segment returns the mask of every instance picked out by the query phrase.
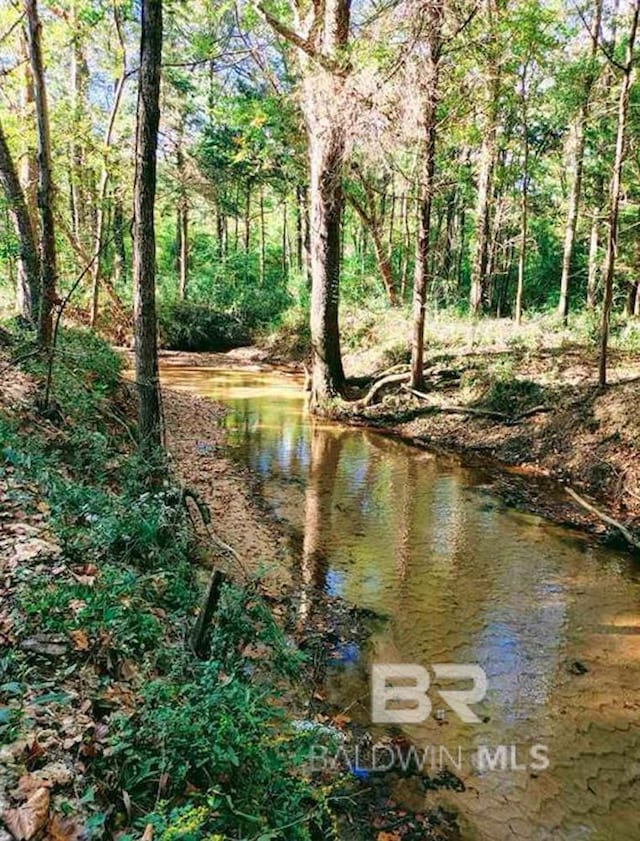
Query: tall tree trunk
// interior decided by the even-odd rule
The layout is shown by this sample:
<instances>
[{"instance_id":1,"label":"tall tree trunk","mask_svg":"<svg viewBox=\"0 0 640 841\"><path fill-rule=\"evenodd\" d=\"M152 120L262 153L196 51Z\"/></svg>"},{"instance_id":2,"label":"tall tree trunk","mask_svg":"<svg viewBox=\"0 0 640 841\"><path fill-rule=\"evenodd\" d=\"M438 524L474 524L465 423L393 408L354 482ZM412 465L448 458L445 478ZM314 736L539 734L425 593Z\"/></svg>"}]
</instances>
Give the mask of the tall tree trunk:
<instances>
[{"instance_id":1,"label":"tall tree trunk","mask_svg":"<svg viewBox=\"0 0 640 841\"><path fill-rule=\"evenodd\" d=\"M341 104L349 66L347 56L351 0L326 0L322 3L312 3L303 10L303 4L291 0L290 5L296 28L292 29L269 13L262 4L258 7L271 27L296 47L303 75L303 111L307 128L310 166L311 221L310 239L312 284L310 318L312 361L311 409L318 409L331 398L342 393L344 386L344 373L342 364L338 316L341 245L341 222L344 204L342 181L342 168L345 151L345 137Z\"/></svg>"},{"instance_id":2,"label":"tall tree trunk","mask_svg":"<svg viewBox=\"0 0 640 841\"><path fill-rule=\"evenodd\" d=\"M126 253L124 237L124 232L125 224L122 197L118 191L114 197L113 224L114 256L114 281L118 283L123 281L126 275Z\"/></svg>"},{"instance_id":3,"label":"tall tree trunk","mask_svg":"<svg viewBox=\"0 0 640 841\"><path fill-rule=\"evenodd\" d=\"M296 265L299 272L303 271L304 225L304 217L306 210L303 200L302 193L302 186L296 185Z\"/></svg>"},{"instance_id":4,"label":"tall tree trunk","mask_svg":"<svg viewBox=\"0 0 640 841\"><path fill-rule=\"evenodd\" d=\"M25 196L0 123L0 180L12 219L18 241L19 249L16 291L16 304L18 313L36 327L38 320L39 288L40 282L40 264L37 243Z\"/></svg>"},{"instance_id":5,"label":"tall tree trunk","mask_svg":"<svg viewBox=\"0 0 640 841\"><path fill-rule=\"evenodd\" d=\"M31 220L32 229L36 231L38 220L37 195L38 175L37 152L32 140L26 135L23 141L21 152L21 160L19 174L27 207ZM24 84L22 88L21 109L21 118L25 124L30 124L34 117L34 93L33 76L29 59L28 44L28 35L25 27L20 33L20 49L21 59L24 63Z\"/></svg>"},{"instance_id":6,"label":"tall tree trunk","mask_svg":"<svg viewBox=\"0 0 640 841\"><path fill-rule=\"evenodd\" d=\"M264 190L261 184L259 195L259 281L262 286L265 282L266 262L266 240L265 223Z\"/></svg>"},{"instance_id":7,"label":"tall tree trunk","mask_svg":"<svg viewBox=\"0 0 640 841\"><path fill-rule=\"evenodd\" d=\"M410 242L410 232L408 203L409 199L408 194L409 190L408 186L402 193L400 214L401 218L402 244L402 253L400 275L400 300L404 303L406 296L406 290L408 278L408 269Z\"/></svg>"},{"instance_id":8,"label":"tall tree trunk","mask_svg":"<svg viewBox=\"0 0 640 841\"><path fill-rule=\"evenodd\" d=\"M141 43L136 125L136 154L134 196L134 320L136 377L138 397L138 416L140 443L142 450L147 451L161 446L161 424L158 373L155 280L156 249L155 244L154 211L156 187L156 161L159 118L159 102L162 44L162 0L142 0Z\"/></svg>"},{"instance_id":9,"label":"tall tree trunk","mask_svg":"<svg viewBox=\"0 0 640 841\"><path fill-rule=\"evenodd\" d=\"M96 202L95 219L91 276L92 289L90 313L90 323L93 328L97 320L99 304L99 294L101 275L101 256L104 235L107 189L109 178L107 155L112 143L114 127L122 96L127 76L126 62L127 63L125 44L119 13L114 5L114 20L120 46L122 66L120 75L115 83L114 96L103 140L103 160Z\"/></svg>"},{"instance_id":10,"label":"tall tree trunk","mask_svg":"<svg viewBox=\"0 0 640 841\"><path fill-rule=\"evenodd\" d=\"M186 180L185 162L182 147L183 126L181 124L176 154L176 163L179 186L179 194L177 212L177 247L176 251L178 276L178 294L181 301L186 300L187 293L189 253L188 202Z\"/></svg>"},{"instance_id":11,"label":"tall tree trunk","mask_svg":"<svg viewBox=\"0 0 640 841\"><path fill-rule=\"evenodd\" d=\"M626 152L626 129L629 106L629 99L634 63L634 49L640 12L640 0L635 0L627 45L626 57L619 98L615 155L610 187L608 218L607 244L603 272L603 283L604 291L601 326L599 369L599 384L603 389L607 382L607 358L610 318L613 299L613 286L617 248L619 204L620 198L622 170Z\"/></svg>"},{"instance_id":12,"label":"tall tree trunk","mask_svg":"<svg viewBox=\"0 0 640 841\"><path fill-rule=\"evenodd\" d=\"M187 299L188 277L189 249L188 205L186 197L181 197L178 210L178 227L179 231L178 244L178 290L179 298L182 302Z\"/></svg>"},{"instance_id":13,"label":"tall tree trunk","mask_svg":"<svg viewBox=\"0 0 640 841\"><path fill-rule=\"evenodd\" d=\"M591 31L591 42L589 60L589 68L584 78L584 84L579 111L573 127L573 145L570 172L571 181L569 189L562 266L560 294L558 312L563 324L567 324L569 308L570 279L581 193L585 144L585 132L592 89L596 78L597 70L596 60L602 13L602 0L595 0Z\"/></svg>"},{"instance_id":14,"label":"tall tree trunk","mask_svg":"<svg viewBox=\"0 0 640 841\"><path fill-rule=\"evenodd\" d=\"M485 102L486 115L483 127L475 218L475 236L471 270L470 305L471 314L476 318L480 313L487 280L487 273L491 204L491 197L493 193L493 179L497 150L497 130L499 106L500 76L497 52L497 28L498 0L485 0L484 6L489 40Z\"/></svg>"},{"instance_id":15,"label":"tall tree trunk","mask_svg":"<svg viewBox=\"0 0 640 841\"><path fill-rule=\"evenodd\" d=\"M411 385L416 389L424 389L423 369L424 359L424 332L426 295L429 277L431 220L435 183L435 160L438 90L441 49L441 34L444 9L444 0L427 0L423 5L427 40L426 95L424 110L425 142L420 183L421 192L416 247L412 312Z\"/></svg>"},{"instance_id":16,"label":"tall tree trunk","mask_svg":"<svg viewBox=\"0 0 640 841\"><path fill-rule=\"evenodd\" d=\"M73 2L71 10L72 44L71 75L72 107L72 129L70 133L71 147L71 165L69 174L71 190L72 224L74 236L83 248L89 249L90 236L87 203L88 198L85 181L88 164L83 136L87 120L86 108L89 73L83 50L77 15L77 3Z\"/></svg>"},{"instance_id":17,"label":"tall tree trunk","mask_svg":"<svg viewBox=\"0 0 640 841\"><path fill-rule=\"evenodd\" d=\"M518 267L518 274L515 313L515 320L517 325L521 325L523 303L524 285L526 265L528 226L528 198L529 176L529 136L527 90L528 59L523 66L521 81L523 148L522 177L520 220L520 237Z\"/></svg>"},{"instance_id":18,"label":"tall tree trunk","mask_svg":"<svg viewBox=\"0 0 640 841\"><path fill-rule=\"evenodd\" d=\"M244 220L244 246L245 260L247 260L250 251L251 229L251 184L249 181L246 188L245 197Z\"/></svg>"},{"instance_id":19,"label":"tall tree trunk","mask_svg":"<svg viewBox=\"0 0 640 841\"><path fill-rule=\"evenodd\" d=\"M57 266L55 232L53 212L54 194L51 167L51 149L47 95L43 64L41 38L41 25L38 14L37 0L25 0L25 9L27 21L29 59L33 78L38 143L37 148L38 176L39 247L40 255L40 308L38 333L41 346L50 347L52 337L52 312L56 296L57 276Z\"/></svg>"},{"instance_id":20,"label":"tall tree trunk","mask_svg":"<svg viewBox=\"0 0 640 841\"><path fill-rule=\"evenodd\" d=\"M594 193L594 205L591 216L591 221L589 243L587 289L587 308L592 311L596 307L599 278L599 262L598 258L600 235L601 218L604 190L604 178L600 173L597 178Z\"/></svg>"},{"instance_id":21,"label":"tall tree trunk","mask_svg":"<svg viewBox=\"0 0 640 841\"><path fill-rule=\"evenodd\" d=\"M311 274L312 280L310 322L312 350L312 378L311 405L319 409L328 399L341 394L344 384L344 375L340 349L338 316L339 298L341 216L343 211L343 196L341 173L344 154L344 136L341 128L333 126L325 134L320 127L310 132L311 254Z\"/></svg>"}]
</instances>

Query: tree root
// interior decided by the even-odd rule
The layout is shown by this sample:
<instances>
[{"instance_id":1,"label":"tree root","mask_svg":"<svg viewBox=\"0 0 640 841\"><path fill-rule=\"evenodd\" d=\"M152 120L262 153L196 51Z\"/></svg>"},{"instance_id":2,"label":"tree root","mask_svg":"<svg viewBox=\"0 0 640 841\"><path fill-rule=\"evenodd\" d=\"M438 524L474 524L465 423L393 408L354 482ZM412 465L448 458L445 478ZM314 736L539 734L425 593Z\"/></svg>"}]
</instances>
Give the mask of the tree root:
<instances>
[{"instance_id":1,"label":"tree root","mask_svg":"<svg viewBox=\"0 0 640 841\"><path fill-rule=\"evenodd\" d=\"M550 412L552 408L542 405L536 406L521 413L515 416L505 414L505 413L465 406L450 406L444 407L436 405L430 407L434 413L449 414L458 414L497 420L507 425L514 425L536 414ZM429 400L431 396L408 386L404 386L405 390L422 400Z\"/></svg>"}]
</instances>

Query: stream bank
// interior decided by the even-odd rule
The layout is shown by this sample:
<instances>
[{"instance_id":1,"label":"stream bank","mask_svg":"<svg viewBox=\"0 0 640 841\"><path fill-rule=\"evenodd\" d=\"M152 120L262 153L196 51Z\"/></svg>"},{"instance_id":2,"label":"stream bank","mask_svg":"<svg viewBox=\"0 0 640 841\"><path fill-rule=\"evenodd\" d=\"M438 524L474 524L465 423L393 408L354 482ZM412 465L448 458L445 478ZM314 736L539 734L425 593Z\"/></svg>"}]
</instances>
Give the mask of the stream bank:
<instances>
[{"instance_id":1,"label":"stream bank","mask_svg":"<svg viewBox=\"0 0 640 841\"><path fill-rule=\"evenodd\" d=\"M563 489L567 485L594 502L599 510L636 532L640 529L640 461L637 442L640 438L640 414L635 410L640 396L640 354L616 349L611 354L610 387L603 393L596 386L597 357L587 346L559 344L532 348L503 341L478 347L436 345L428 350L425 365L428 401L411 396L399 383L380 391L375 402L364 410L357 405L392 356L384 344L377 351L346 353L345 364L349 375L358 379L359 387L350 389L349 401L335 408L335 417L342 423L375 428L416 446L456 458L486 471L488 487L506 502L557 523L582 529L614 543L622 541L618 531L575 502ZM302 361L284 361L278 341L221 354L185 354L165 351L160 354L163 365L303 374ZM514 423L481 415L485 412L512 418L538 407L542 409ZM461 414L452 413L452 407L461 407ZM369 373L378 366L378 375Z\"/></svg>"},{"instance_id":2,"label":"stream bank","mask_svg":"<svg viewBox=\"0 0 640 841\"><path fill-rule=\"evenodd\" d=\"M40 405L43 365L26 334L6 335L0 353L0 408L2 529L0 555L0 839L22 841L44 838L72 841L91 838L148 839L263 836L298 840L330 835L335 818L333 781L318 785L298 767L314 734L296 730L293 719L307 714L312 660L303 657L287 623L296 610L282 557L284 537L252 500L243 472L224 461L218 406L165 391L165 415L175 471L139 460L133 444L131 387L119 380L120 364L108 347L85 331L63 331L55 358L52 399L45 412ZM189 640L200 607L206 570L225 556L219 541L233 543L238 559L226 557L234 584L224 587L218 618L208 638L208 659L196 660ZM185 507L185 486L175 481L180 470L197 499L211 505L215 541L200 532L199 508ZM342 787L342 802L350 804L350 788ZM28 360L23 372L11 360Z\"/></svg>"}]
</instances>

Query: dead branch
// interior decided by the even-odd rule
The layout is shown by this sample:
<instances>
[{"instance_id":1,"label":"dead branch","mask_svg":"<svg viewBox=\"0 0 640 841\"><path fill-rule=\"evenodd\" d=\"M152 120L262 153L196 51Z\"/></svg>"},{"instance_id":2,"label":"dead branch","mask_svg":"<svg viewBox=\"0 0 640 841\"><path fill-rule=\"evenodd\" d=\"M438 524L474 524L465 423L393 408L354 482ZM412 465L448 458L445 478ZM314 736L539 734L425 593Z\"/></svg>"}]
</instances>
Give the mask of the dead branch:
<instances>
[{"instance_id":1,"label":"dead branch","mask_svg":"<svg viewBox=\"0 0 640 841\"><path fill-rule=\"evenodd\" d=\"M598 518L606 524L616 529L623 537L628 544L638 550L640 550L640 542L625 525L614 519L600 510L570 487L565 488L568 495L583 508Z\"/></svg>"},{"instance_id":2,"label":"dead branch","mask_svg":"<svg viewBox=\"0 0 640 841\"><path fill-rule=\"evenodd\" d=\"M198 616L191 640L191 645L194 652L199 659L206 659L207 649L207 633L218 604L223 584L227 580L224 574L219 570L215 570L212 575L204 602L203 607Z\"/></svg>"}]
</instances>

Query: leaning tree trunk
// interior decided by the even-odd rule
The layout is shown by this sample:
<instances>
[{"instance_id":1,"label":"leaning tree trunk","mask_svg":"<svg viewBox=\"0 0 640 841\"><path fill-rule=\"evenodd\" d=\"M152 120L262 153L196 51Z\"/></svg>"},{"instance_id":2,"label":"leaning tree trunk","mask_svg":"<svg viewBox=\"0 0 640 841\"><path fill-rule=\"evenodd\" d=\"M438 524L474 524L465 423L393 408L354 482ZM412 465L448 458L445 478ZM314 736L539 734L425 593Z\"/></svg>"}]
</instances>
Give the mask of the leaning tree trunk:
<instances>
[{"instance_id":1,"label":"leaning tree trunk","mask_svg":"<svg viewBox=\"0 0 640 841\"><path fill-rule=\"evenodd\" d=\"M618 234L618 221L622 171L626 150L626 129L629 106L629 99L634 63L634 49L640 11L640 0L635 1L627 47L626 57L619 99L615 155L611 180L609 200L607 245L603 273L603 281L604 293L601 326L599 367L599 384L602 388L606 386L607 378L607 356L610 320L613 297L613 286Z\"/></svg>"},{"instance_id":2,"label":"leaning tree trunk","mask_svg":"<svg viewBox=\"0 0 640 841\"><path fill-rule=\"evenodd\" d=\"M158 374L155 284L155 266L156 256L154 218L156 183L156 161L159 118L159 100L162 44L162 0L143 0L139 81L137 109L133 236L134 242L134 315L135 357L140 445L144 452L161 446L161 425Z\"/></svg>"},{"instance_id":3,"label":"leaning tree trunk","mask_svg":"<svg viewBox=\"0 0 640 841\"><path fill-rule=\"evenodd\" d=\"M41 25L38 14L37 0L25 0L25 8L27 23L29 59L33 78L37 133L38 197L40 268L40 307L38 331L39 344L44 347L50 347L52 338L52 312L56 296L57 270L55 231L53 212L54 190L51 168L51 148L47 96L43 65L41 38Z\"/></svg>"},{"instance_id":4,"label":"leaning tree trunk","mask_svg":"<svg viewBox=\"0 0 640 841\"><path fill-rule=\"evenodd\" d=\"M0 125L0 179L14 226L19 247L16 294L17 313L36 327L38 319L40 268L38 249L26 198L20 183L1 124Z\"/></svg>"},{"instance_id":5,"label":"leaning tree trunk","mask_svg":"<svg viewBox=\"0 0 640 841\"><path fill-rule=\"evenodd\" d=\"M589 69L585 76L580 107L574 127L571 179L567 208L561 279L560 296L558 312L563 324L567 324L569 309L569 301L570 279L581 193L585 144L585 132L592 89L596 78L596 59L602 12L602 0L595 0L595 4L591 32L590 62Z\"/></svg>"},{"instance_id":6,"label":"leaning tree trunk","mask_svg":"<svg viewBox=\"0 0 640 841\"><path fill-rule=\"evenodd\" d=\"M411 386L415 389L423 390L424 332L426 295L429 276L431 219L434 194L437 109L439 71L441 52L441 32L443 16L443 2L439 0L427 0L424 6L426 21L428 43L426 104L425 102L424 121L426 135L421 182L421 192L416 243L416 251L414 275L411 358Z\"/></svg>"},{"instance_id":7,"label":"leaning tree trunk","mask_svg":"<svg viewBox=\"0 0 640 841\"><path fill-rule=\"evenodd\" d=\"M383 238L382 222L371 199L372 197L367 195L367 208L354 196L350 196L350 202L358 215L365 229L370 233L377 265L387 298L388 302L391 306L397 306L399 302L393 277L389 253L386 248ZM367 186L364 191L367 192Z\"/></svg>"}]
</instances>

